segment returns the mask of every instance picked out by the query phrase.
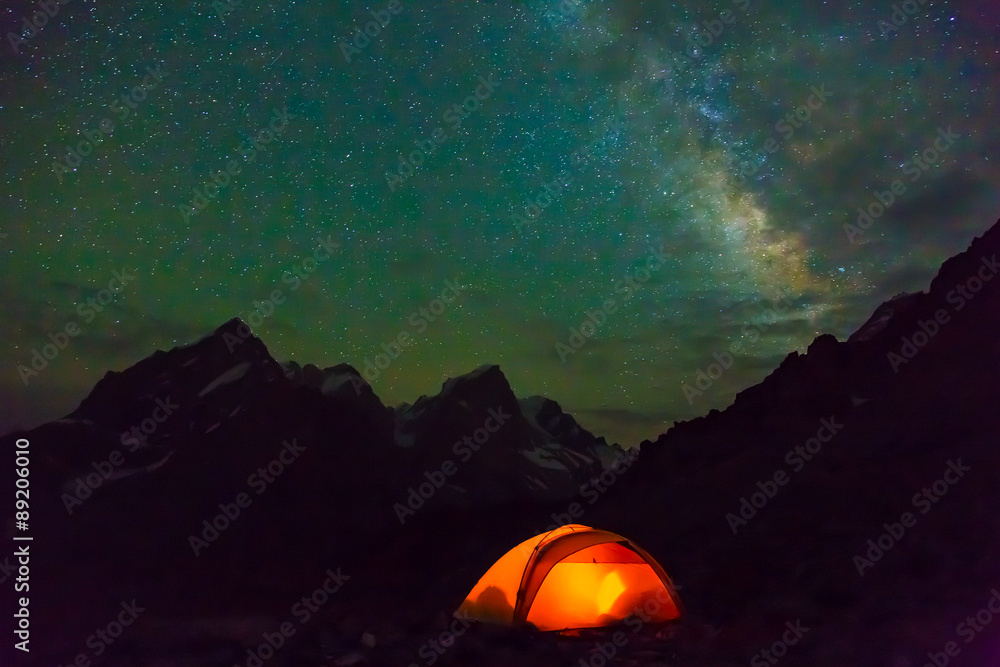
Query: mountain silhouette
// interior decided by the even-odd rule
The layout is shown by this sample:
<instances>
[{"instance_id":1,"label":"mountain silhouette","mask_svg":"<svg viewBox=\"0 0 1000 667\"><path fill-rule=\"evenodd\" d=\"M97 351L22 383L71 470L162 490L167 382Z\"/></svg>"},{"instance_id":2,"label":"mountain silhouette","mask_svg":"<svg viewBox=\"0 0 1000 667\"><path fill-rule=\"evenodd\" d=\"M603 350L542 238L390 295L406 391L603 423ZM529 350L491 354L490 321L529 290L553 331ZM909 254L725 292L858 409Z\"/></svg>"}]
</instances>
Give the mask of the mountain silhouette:
<instances>
[{"instance_id":1,"label":"mountain silhouette","mask_svg":"<svg viewBox=\"0 0 1000 667\"><path fill-rule=\"evenodd\" d=\"M31 608L36 657L70 663L80 652L98 658L88 638L130 602L143 609L132 628L108 648L108 665L180 659L190 664L247 664L247 651L291 616L304 616L281 664L417 664L422 643L449 625L451 613L481 574L511 546L551 526L578 521L628 535L658 557L681 589L689 619L668 637L654 629L636 636L628 648L640 655L696 655L714 665L741 661L780 638L786 621L810 628L784 664L914 664L956 638L956 623L983 607L1000 580L1000 538L995 527L1000 488L994 481L1000 441L1000 295L1000 221L963 252L944 263L927 291L890 298L847 341L820 335L804 354L792 353L762 382L741 392L729 408L683 423L629 451L593 436L549 397L516 398L499 366L487 365L445 382L439 394L396 407L385 406L358 371L347 363L327 368L276 361L244 322L234 318L194 344L156 353L121 372L108 372L74 411L62 419L0 438L0 450L12 461L20 438L30 443ZM566 638L530 639L479 629L442 664L485 664L492 653L513 661L575 664L594 647ZM975 642L961 647L965 661L997 651L996 633L985 627ZM337 592L315 612L295 605L304 595L336 580ZM15 488L14 467L0 466L4 489ZM18 533L12 509L5 524L8 539ZM5 595L3 612L10 620L15 600Z\"/></svg>"}]
</instances>

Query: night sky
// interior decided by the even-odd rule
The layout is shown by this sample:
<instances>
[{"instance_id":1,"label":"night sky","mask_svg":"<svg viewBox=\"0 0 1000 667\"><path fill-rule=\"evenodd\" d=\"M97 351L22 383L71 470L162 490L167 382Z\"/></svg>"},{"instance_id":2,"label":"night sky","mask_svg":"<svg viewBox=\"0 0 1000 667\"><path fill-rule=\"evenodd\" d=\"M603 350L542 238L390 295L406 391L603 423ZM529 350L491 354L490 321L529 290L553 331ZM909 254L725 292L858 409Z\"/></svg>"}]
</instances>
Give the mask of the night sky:
<instances>
[{"instance_id":1,"label":"night sky","mask_svg":"<svg viewBox=\"0 0 1000 667\"><path fill-rule=\"evenodd\" d=\"M346 361L361 369L404 331L410 344L371 384L389 406L439 391L443 379L498 362L518 395L547 394L595 432L628 446L661 433L673 422L720 408L822 332L847 338L879 303L900 292L924 289L942 262L991 225L1000 210L1000 14L993 0L881 2L554 0L509 3L396 1L190 3L69 0L32 37L21 18L42 11L37 3L3 3L0 76L0 432L61 417L72 410L107 370L122 370L157 350L193 342L235 315L249 321L256 305L280 290L280 304L254 328L276 359L330 366ZM80 332L36 375L27 373L33 354L74 321ZM699 372L732 354L732 365L699 396L691 392ZM856 228L859 206L877 212L867 229ZM572 348L571 327L595 334ZM448 280L460 295L441 308Z\"/></svg>"}]
</instances>

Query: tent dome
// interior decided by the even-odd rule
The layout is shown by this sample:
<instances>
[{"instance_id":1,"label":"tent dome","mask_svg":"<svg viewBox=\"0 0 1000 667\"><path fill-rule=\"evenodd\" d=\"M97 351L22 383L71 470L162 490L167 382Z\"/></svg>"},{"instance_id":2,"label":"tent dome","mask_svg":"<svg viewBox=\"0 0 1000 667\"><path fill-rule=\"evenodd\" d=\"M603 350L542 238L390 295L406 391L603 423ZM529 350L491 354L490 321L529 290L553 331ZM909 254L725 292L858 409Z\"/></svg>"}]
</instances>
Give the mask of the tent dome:
<instances>
[{"instance_id":1,"label":"tent dome","mask_svg":"<svg viewBox=\"0 0 1000 667\"><path fill-rule=\"evenodd\" d=\"M614 533L577 524L569 524L526 540L509 551L491 566L471 591L455 614L484 622L518 626L529 624L546 631L614 625L637 613L650 622L668 621L680 617L680 603L669 577L660 565L643 549L628 539Z\"/></svg>"}]
</instances>

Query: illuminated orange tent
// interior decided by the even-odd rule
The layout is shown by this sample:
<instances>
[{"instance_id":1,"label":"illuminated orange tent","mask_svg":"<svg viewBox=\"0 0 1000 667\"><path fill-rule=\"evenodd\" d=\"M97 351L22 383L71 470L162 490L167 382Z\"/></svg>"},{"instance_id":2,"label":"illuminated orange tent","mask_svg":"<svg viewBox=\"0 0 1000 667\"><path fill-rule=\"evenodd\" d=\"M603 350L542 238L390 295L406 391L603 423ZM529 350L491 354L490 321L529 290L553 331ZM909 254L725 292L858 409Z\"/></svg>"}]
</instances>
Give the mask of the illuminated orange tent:
<instances>
[{"instance_id":1,"label":"illuminated orange tent","mask_svg":"<svg viewBox=\"0 0 1000 667\"><path fill-rule=\"evenodd\" d=\"M680 603L669 577L660 565L642 548L620 535L576 524L570 524L528 539L509 551L493 564L472 590L455 615L490 623L519 626L529 624L543 631L598 627L620 623L633 614L647 622L662 622L680 617Z\"/></svg>"}]
</instances>

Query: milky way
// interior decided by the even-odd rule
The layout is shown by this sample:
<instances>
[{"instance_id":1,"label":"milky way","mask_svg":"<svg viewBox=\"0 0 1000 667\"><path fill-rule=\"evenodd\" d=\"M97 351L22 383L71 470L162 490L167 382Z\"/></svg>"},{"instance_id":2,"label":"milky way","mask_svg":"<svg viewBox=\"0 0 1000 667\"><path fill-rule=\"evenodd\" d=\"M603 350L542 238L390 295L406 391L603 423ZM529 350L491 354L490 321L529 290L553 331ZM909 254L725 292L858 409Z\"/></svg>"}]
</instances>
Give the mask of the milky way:
<instances>
[{"instance_id":1,"label":"milky way","mask_svg":"<svg viewBox=\"0 0 1000 667\"><path fill-rule=\"evenodd\" d=\"M42 21L35 2L4 6L0 85L2 164L0 389L6 409L0 431L69 413L106 370L121 370L157 350L192 342L233 316L243 316L277 359L366 368L376 392L390 405L437 392L443 379L498 362L518 395L546 394L596 432L627 445L657 435L675 421L720 408L822 332L846 338L885 298L926 287L938 265L993 223L1000 208L997 11L987 0L834 3L589 1L495 3L423 2L265 2L124 3L71 0ZM36 374L28 373L33 355L73 322L80 331ZM408 342L382 370L374 365L402 336ZM122 270L135 278L108 285Z\"/></svg>"}]
</instances>

